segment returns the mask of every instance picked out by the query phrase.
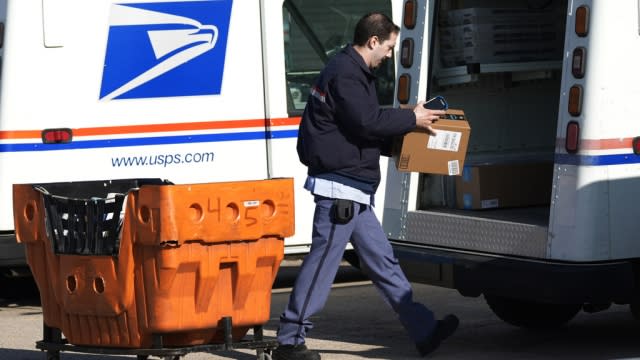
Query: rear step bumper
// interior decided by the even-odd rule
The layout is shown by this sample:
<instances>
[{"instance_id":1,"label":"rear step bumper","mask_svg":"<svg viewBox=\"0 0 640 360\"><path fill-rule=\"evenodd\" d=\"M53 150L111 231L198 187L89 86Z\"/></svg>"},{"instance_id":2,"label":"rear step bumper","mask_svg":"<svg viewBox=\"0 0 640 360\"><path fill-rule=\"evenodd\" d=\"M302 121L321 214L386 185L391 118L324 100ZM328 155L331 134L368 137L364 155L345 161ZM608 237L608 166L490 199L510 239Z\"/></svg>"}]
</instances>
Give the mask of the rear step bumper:
<instances>
[{"instance_id":1,"label":"rear step bumper","mask_svg":"<svg viewBox=\"0 0 640 360\"><path fill-rule=\"evenodd\" d=\"M409 244L391 240L394 250L408 278L412 281L457 289L463 296L477 296L484 293L555 303L605 303L609 302L628 303L638 289L634 283L639 259L592 263L575 263L553 262L522 258L496 256L462 252L416 244Z\"/></svg>"}]
</instances>

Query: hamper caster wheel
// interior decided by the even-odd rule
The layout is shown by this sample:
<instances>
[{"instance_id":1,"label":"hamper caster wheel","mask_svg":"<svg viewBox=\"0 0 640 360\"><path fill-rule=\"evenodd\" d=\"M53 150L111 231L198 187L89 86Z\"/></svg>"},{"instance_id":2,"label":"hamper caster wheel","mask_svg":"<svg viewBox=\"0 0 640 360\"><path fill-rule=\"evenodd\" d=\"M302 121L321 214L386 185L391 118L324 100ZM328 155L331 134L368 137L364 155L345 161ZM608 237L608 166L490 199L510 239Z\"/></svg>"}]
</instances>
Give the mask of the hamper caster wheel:
<instances>
[{"instance_id":1,"label":"hamper caster wheel","mask_svg":"<svg viewBox=\"0 0 640 360\"><path fill-rule=\"evenodd\" d=\"M272 360L271 352L269 349L265 349L265 350L257 352L257 359L260 360Z\"/></svg>"}]
</instances>

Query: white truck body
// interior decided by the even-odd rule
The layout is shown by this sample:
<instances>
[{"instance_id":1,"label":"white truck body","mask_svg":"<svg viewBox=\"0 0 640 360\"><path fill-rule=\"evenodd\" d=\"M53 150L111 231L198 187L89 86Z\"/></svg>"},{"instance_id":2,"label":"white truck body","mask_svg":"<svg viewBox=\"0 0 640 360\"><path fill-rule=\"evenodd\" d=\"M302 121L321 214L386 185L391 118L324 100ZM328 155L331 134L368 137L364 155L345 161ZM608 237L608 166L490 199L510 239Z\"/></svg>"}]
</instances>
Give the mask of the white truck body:
<instances>
[{"instance_id":1,"label":"white truck body","mask_svg":"<svg viewBox=\"0 0 640 360\"><path fill-rule=\"evenodd\" d=\"M11 184L140 178L163 178L178 184L294 177L296 196L296 236L286 239L286 254L304 254L309 250L314 203L303 187L307 169L299 163L296 151L297 128L306 100L305 90L322 68L328 54L351 40L355 23L362 14L374 10L391 11L391 1L343 1L328 7L299 0L276 1L190 0L0 0L0 19L4 26L0 93L0 266L24 265L24 250L14 241ZM47 130L53 139L71 135L71 141L45 144L43 138ZM389 76L393 85L392 66ZM393 104L389 95L387 105Z\"/></svg>"}]
</instances>

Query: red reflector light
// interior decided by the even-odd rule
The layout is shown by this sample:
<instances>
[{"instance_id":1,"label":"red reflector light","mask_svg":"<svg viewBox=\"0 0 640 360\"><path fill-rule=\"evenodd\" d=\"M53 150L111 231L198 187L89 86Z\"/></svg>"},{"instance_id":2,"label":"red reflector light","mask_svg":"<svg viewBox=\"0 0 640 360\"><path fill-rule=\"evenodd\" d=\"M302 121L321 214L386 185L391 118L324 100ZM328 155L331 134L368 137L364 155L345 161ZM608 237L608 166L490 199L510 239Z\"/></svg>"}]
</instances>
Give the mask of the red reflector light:
<instances>
[{"instance_id":1,"label":"red reflector light","mask_svg":"<svg viewBox=\"0 0 640 360\"><path fill-rule=\"evenodd\" d=\"M636 155L640 155L640 137L635 137L632 142L633 150L634 154Z\"/></svg>"},{"instance_id":2,"label":"red reflector light","mask_svg":"<svg viewBox=\"0 0 640 360\"><path fill-rule=\"evenodd\" d=\"M417 1L413 0L405 1L404 7L403 24L408 29L412 29L415 27L417 18Z\"/></svg>"},{"instance_id":3,"label":"red reflector light","mask_svg":"<svg viewBox=\"0 0 640 360\"><path fill-rule=\"evenodd\" d=\"M570 88L569 94L568 111L572 116L580 116L582 108L582 87L578 85L575 85Z\"/></svg>"},{"instance_id":4,"label":"red reflector light","mask_svg":"<svg viewBox=\"0 0 640 360\"><path fill-rule=\"evenodd\" d=\"M410 90L411 80L409 74L403 74L398 78L397 97L398 101L402 104L407 104L409 100L410 94Z\"/></svg>"},{"instance_id":5,"label":"red reflector light","mask_svg":"<svg viewBox=\"0 0 640 360\"><path fill-rule=\"evenodd\" d=\"M575 153L578 151L579 139L579 125L576 121L572 121L567 124L566 137L565 148L568 153Z\"/></svg>"},{"instance_id":6,"label":"red reflector light","mask_svg":"<svg viewBox=\"0 0 640 360\"><path fill-rule=\"evenodd\" d=\"M574 49L573 53L572 64L572 73L574 77L579 79L583 78L585 74L586 54L586 49L583 47L579 47Z\"/></svg>"},{"instance_id":7,"label":"red reflector light","mask_svg":"<svg viewBox=\"0 0 640 360\"><path fill-rule=\"evenodd\" d=\"M3 46L4 40L5 26L4 22L0 22L0 48L4 47Z\"/></svg>"},{"instance_id":8,"label":"red reflector light","mask_svg":"<svg viewBox=\"0 0 640 360\"><path fill-rule=\"evenodd\" d=\"M48 144L56 144L67 143L71 142L72 138L72 130L68 128L59 128L55 129L47 129L42 131L42 139L43 143Z\"/></svg>"}]
</instances>

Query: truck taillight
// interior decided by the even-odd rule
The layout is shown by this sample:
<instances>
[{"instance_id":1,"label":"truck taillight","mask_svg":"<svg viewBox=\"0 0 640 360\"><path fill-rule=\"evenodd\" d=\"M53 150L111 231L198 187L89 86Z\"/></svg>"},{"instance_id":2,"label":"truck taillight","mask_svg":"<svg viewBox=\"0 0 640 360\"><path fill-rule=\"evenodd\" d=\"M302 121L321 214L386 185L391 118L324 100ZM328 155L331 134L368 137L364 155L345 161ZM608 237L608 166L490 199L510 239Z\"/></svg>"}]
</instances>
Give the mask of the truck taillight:
<instances>
[{"instance_id":1,"label":"truck taillight","mask_svg":"<svg viewBox=\"0 0 640 360\"><path fill-rule=\"evenodd\" d=\"M4 38L5 26L4 22L0 22L0 49L3 48Z\"/></svg>"},{"instance_id":2,"label":"truck taillight","mask_svg":"<svg viewBox=\"0 0 640 360\"><path fill-rule=\"evenodd\" d=\"M640 137L635 137L632 141L633 151L635 155L640 155Z\"/></svg>"},{"instance_id":3,"label":"truck taillight","mask_svg":"<svg viewBox=\"0 0 640 360\"><path fill-rule=\"evenodd\" d=\"M585 74L586 56L586 49L583 47L579 47L574 49L573 53L572 62L572 73L574 77L579 79L583 78Z\"/></svg>"},{"instance_id":4,"label":"truck taillight","mask_svg":"<svg viewBox=\"0 0 640 360\"><path fill-rule=\"evenodd\" d=\"M575 31L577 35L581 37L585 37L588 35L589 19L589 8L583 5L576 9L575 22Z\"/></svg>"},{"instance_id":5,"label":"truck taillight","mask_svg":"<svg viewBox=\"0 0 640 360\"><path fill-rule=\"evenodd\" d=\"M576 121L572 121L568 123L566 131L566 135L565 148L568 153L575 153L578 151L579 139L579 125Z\"/></svg>"},{"instance_id":6,"label":"truck taillight","mask_svg":"<svg viewBox=\"0 0 640 360\"><path fill-rule=\"evenodd\" d=\"M407 104L409 100L410 94L411 78L409 74L403 74L398 78L397 97L398 101L402 104Z\"/></svg>"},{"instance_id":7,"label":"truck taillight","mask_svg":"<svg viewBox=\"0 0 640 360\"><path fill-rule=\"evenodd\" d=\"M42 131L42 140L44 144L56 144L67 143L71 142L72 138L72 130L68 128L56 128L54 129L46 129Z\"/></svg>"},{"instance_id":8,"label":"truck taillight","mask_svg":"<svg viewBox=\"0 0 640 360\"><path fill-rule=\"evenodd\" d=\"M568 112L573 116L580 116L582 108L582 87L578 85L575 85L570 88L569 95Z\"/></svg>"},{"instance_id":9,"label":"truck taillight","mask_svg":"<svg viewBox=\"0 0 640 360\"><path fill-rule=\"evenodd\" d=\"M417 12L417 0L409 0L405 2L404 6L403 25L408 29L412 29L416 26Z\"/></svg>"}]
</instances>

